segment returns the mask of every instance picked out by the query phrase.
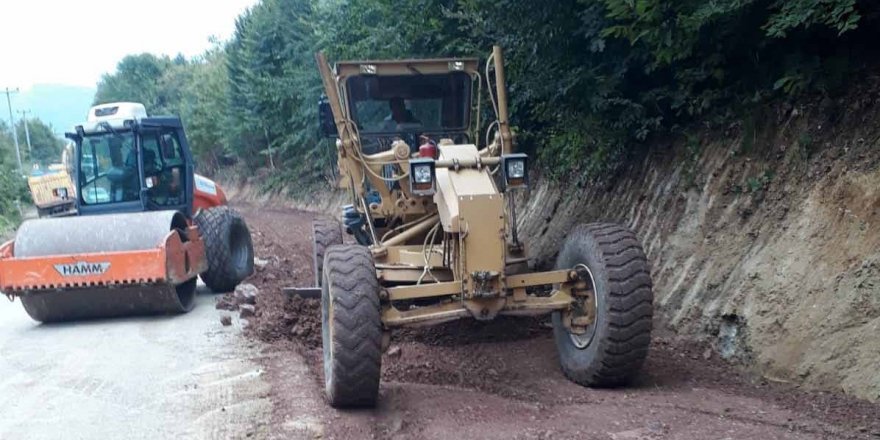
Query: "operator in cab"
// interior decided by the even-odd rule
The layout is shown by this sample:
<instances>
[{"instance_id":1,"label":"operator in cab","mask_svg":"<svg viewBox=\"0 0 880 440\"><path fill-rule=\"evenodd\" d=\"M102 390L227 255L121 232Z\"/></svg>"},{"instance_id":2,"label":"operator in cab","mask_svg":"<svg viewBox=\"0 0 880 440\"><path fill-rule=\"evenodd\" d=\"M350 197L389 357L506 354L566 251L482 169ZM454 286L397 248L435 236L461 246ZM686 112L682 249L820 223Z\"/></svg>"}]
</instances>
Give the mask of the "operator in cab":
<instances>
[{"instance_id":1,"label":"operator in cab","mask_svg":"<svg viewBox=\"0 0 880 440\"><path fill-rule=\"evenodd\" d=\"M410 124L417 125L421 125L421 121L417 119L413 113L407 108L404 99L399 97L396 97L389 100L390 114L384 118L384 125L385 131L398 131Z\"/></svg>"}]
</instances>

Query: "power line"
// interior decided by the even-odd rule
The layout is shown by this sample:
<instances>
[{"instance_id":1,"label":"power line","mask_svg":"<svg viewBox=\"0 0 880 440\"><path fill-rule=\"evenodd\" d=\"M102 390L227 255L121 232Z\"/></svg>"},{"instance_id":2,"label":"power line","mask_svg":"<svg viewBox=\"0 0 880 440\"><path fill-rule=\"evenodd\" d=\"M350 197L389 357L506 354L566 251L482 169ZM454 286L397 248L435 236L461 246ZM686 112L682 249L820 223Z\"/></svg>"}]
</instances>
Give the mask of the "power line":
<instances>
[{"instance_id":1,"label":"power line","mask_svg":"<svg viewBox=\"0 0 880 440\"><path fill-rule=\"evenodd\" d=\"M19 88L11 89L7 86L5 89L9 113L10 128L12 132L13 136L14 143L16 150L18 164L21 175L23 176L25 175L23 169L20 150L18 142L15 124L11 102L11 95L19 92Z\"/></svg>"}]
</instances>

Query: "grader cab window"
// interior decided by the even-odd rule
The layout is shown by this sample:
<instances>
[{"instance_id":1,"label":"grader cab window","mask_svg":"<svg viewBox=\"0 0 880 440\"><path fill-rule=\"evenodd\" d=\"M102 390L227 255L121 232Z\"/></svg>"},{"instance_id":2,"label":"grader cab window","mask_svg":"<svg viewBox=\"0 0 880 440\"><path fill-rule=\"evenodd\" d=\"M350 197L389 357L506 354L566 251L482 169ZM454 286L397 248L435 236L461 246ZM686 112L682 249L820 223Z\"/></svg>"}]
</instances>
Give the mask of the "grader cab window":
<instances>
[{"instance_id":1,"label":"grader cab window","mask_svg":"<svg viewBox=\"0 0 880 440\"><path fill-rule=\"evenodd\" d=\"M389 76L352 76L347 82L347 89L351 114L362 135L404 133L452 133L465 131L469 123L471 88L471 78L463 72L432 74Z\"/></svg>"}]
</instances>

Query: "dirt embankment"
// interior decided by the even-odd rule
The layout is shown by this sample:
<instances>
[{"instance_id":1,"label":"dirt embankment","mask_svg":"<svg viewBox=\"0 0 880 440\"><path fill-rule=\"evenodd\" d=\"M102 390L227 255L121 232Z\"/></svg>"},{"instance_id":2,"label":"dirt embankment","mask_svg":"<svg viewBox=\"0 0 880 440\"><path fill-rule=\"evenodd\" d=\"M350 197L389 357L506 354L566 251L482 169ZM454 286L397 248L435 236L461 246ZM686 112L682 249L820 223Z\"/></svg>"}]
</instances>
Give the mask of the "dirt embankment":
<instances>
[{"instance_id":1,"label":"dirt embankment","mask_svg":"<svg viewBox=\"0 0 880 440\"><path fill-rule=\"evenodd\" d=\"M880 175L880 93L875 86L839 101L778 108L720 133L711 133L698 140L654 146L648 155L608 184L578 188L539 181L520 210L520 232L532 239L532 255L545 262L552 261L565 233L576 223L600 220L618 221L634 228L643 241L652 266L659 323L688 338L710 343L720 355L754 368L769 378L844 392L874 401L880 399L880 337Z\"/></svg>"},{"instance_id":2,"label":"dirt embankment","mask_svg":"<svg viewBox=\"0 0 880 440\"><path fill-rule=\"evenodd\" d=\"M292 209L313 212L319 212L335 216L341 212L341 206L351 203L349 194L341 190L331 190L332 184L327 182L325 193L310 193L306 195L292 195L303 193L296 183L289 184L287 188L282 190L267 191L263 185L273 172L266 169L258 170L255 175L253 172L237 168L231 168L219 171L214 178L221 183L228 199L258 207L268 207L274 209Z\"/></svg>"},{"instance_id":3,"label":"dirt embankment","mask_svg":"<svg viewBox=\"0 0 880 440\"><path fill-rule=\"evenodd\" d=\"M873 438L880 435L877 405L829 393L805 392L737 371L702 344L682 340L662 329L656 333L643 375L630 387L606 390L585 388L569 382L561 373L547 319L501 319L486 324L465 320L431 328L395 331L391 349L384 355L379 405L375 410L339 411L324 404L319 301L287 297L280 288L291 285L307 286L312 284L310 223L315 214L301 211L239 206L251 228L260 269L249 281L260 289L247 333L264 341L264 364L271 389L273 438L488 438L557 439L580 438L611 439L710 438Z\"/></svg>"},{"instance_id":4,"label":"dirt embankment","mask_svg":"<svg viewBox=\"0 0 880 440\"><path fill-rule=\"evenodd\" d=\"M530 252L540 265L550 265L565 235L576 223L602 220L619 222L634 228L643 241L653 267L658 323L686 338L711 345L718 354L777 381L793 382L820 389L839 390L868 400L880 400L880 337L880 198L880 87L873 83L839 100L773 108L739 124L686 141L657 142L641 159L604 184L553 184L536 177L529 197L519 200L519 230L530 242ZM296 207L333 214L347 201L344 192L325 195L303 202L264 193L247 184L230 188L235 197L269 206Z\"/></svg>"}]
</instances>

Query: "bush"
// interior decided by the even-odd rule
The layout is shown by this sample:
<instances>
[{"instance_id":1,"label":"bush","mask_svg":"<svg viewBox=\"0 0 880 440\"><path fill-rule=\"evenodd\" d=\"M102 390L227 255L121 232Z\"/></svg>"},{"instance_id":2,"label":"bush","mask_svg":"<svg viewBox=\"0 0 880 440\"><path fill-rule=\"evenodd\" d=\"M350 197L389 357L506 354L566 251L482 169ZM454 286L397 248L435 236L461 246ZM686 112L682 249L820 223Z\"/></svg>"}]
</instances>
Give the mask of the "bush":
<instances>
[{"instance_id":1,"label":"bush","mask_svg":"<svg viewBox=\"0 0 880 440\"><path fill-rule=\"evenodd\" d=\"M17 202L28 203L30 197L26 181L20 177L17 167L14 167L7 164L0 163L0 231L11 229L17 226L18 222L21 220Z\"/></svg>"}]
</instances>

